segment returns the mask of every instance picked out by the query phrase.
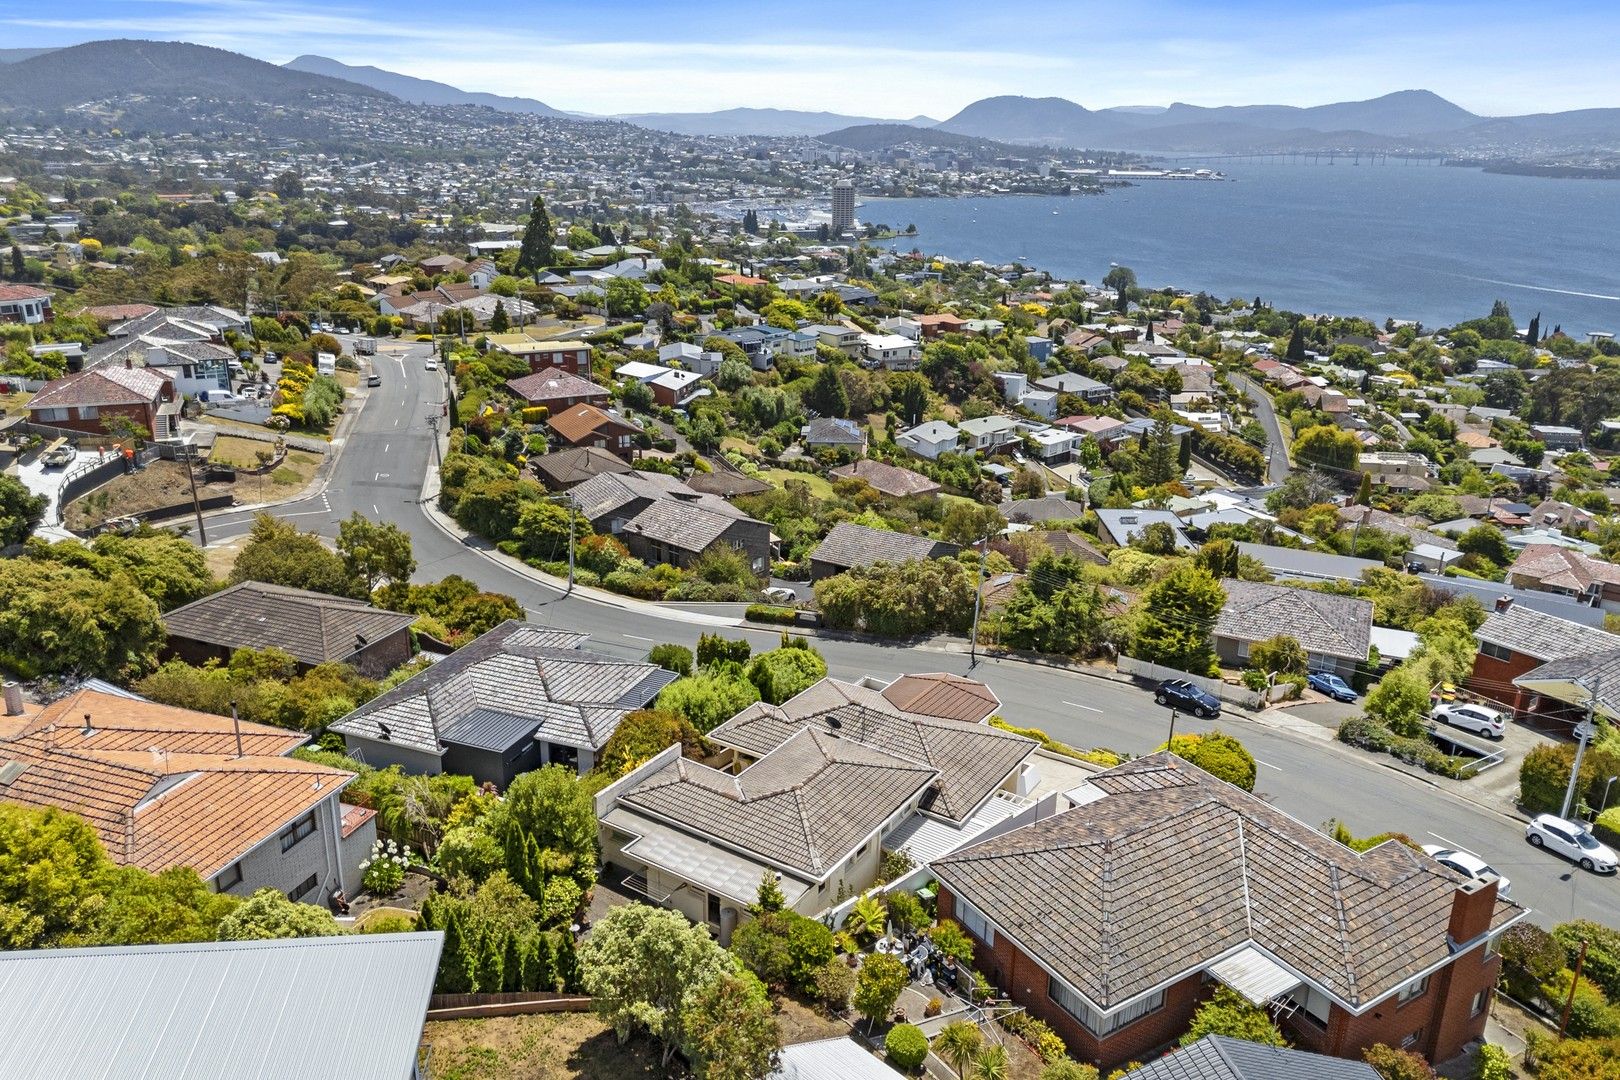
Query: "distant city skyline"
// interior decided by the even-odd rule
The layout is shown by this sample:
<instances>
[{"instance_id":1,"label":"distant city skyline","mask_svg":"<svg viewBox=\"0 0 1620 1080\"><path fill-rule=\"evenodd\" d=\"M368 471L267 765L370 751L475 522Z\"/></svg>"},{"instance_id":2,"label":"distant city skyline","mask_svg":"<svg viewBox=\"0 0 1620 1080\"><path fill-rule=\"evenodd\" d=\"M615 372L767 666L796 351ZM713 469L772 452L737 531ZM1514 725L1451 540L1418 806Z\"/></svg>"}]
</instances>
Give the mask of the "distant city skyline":
<instances>
[{"instance_id":1,"label":"distant city skyline","mask_svg":"<svg viewBox=\"0 0 1620 1080\"><path fill-rule=\"evenodd\" d=\"M1210 106L1255 104L1314 105L1424 87L1484 116L1620 106L1620 77L1607 65L1560 62L1553 77L1547 61L1585 43L1620 40L1620 6L1581 0L1549 0L1532 8L1503 0L1321 0L1305 6L1291 0L1153 0L1128 7L1096 0L1010 0L993 6L959 0L878 4L833 0L791 9L794 19L761 16L771 6L726 0L675 5L651 0L604 0L583 4L469 0L450 8L420 0L284 0L76 0L70 10L11 8L0 14L0 37L9 47L57 47L114 36L193 41L280 63L307 52L448 83L464 89L536 98L561 109L602 114L714 110L738 107L799 109L896 118L925 114L943 120L976 99L1002 94L1065 97L1089 108L1187 103Z\"/></svg>"}]
</instances>

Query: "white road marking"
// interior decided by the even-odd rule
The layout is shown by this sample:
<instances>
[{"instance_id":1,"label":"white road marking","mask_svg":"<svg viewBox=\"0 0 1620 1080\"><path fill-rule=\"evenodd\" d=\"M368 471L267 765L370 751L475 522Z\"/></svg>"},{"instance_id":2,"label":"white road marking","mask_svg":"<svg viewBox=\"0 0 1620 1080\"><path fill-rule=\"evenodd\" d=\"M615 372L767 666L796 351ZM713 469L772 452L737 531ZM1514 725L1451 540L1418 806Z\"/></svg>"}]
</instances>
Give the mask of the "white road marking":
<instances>
[{"instance_id":1,"label":"white road marking","mask_svg":"<svg viewBox=\"0 0 1620 1080\"><path fill-rule=\"evenodd\" d=\"M1098 708L1070 701L1064 700L1062 703L1073 707L1098 713L1104 711Z\"/></svg>"},{"instance_id":2,"label":"white road marking","mask_svg":"<svg viewBox=\"0 0 1620 1080\"><path fill-rule=\"evenodd\" d=\"M375 516L379 513L377 505L373 503L373 510Z\"/></svg>"},{"instance_id":3,"label":"white road marking","mask_svg":"<svg viewBox=\"0 0 1620 1080\"><path fill-rule=\"evenodd\" d=\"M1460 847L1445 837L1431 831L1427 833L1439 840L1449 848L1454 849Z\"/></svg>"},{"instance_id":4,"label":"white road marking","mask_svg":"<svg viewBox=\"0 0 1620 1080\"><path fill-rule=\"evenodd\" d=\"M653 638L630 634L623 634L622 636L630 639L642 641L653 641L656 639Z\"/></svg>"},{"instance_id":5,"label":"white road marking","mask_svg":"<svg viewBox=\"0 0 1620 1080\"><path fill-rule=\"evenodd\" d=\"M387 453L391 445L391 443L387 443L389 444L385 444L385 447L384 452Z\"/></svg>"},{"instance_id":6,"label":"white road marking","mask_svg":"<svg viewBox=\"0 0 1620 1080\"><path fill-rule=\"evenodd\" d=\"M1284 771L1279 767L1255 758L1257 764L1278 771Z\"/></svg>"}]
</instances>

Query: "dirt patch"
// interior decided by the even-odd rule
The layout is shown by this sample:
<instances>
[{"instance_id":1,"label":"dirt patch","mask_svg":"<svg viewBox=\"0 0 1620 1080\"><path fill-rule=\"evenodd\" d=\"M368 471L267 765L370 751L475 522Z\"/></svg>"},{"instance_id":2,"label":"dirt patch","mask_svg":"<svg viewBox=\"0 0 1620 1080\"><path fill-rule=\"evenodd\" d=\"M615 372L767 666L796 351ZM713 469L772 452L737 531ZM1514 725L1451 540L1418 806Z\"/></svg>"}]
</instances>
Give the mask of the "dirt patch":
<instances>
[{"instance_id":1,"label":"dirt patch","mask_svg":"<svg viewBox=\"0 0 1620 1080\"><path fill-rule=\"evenodd\" d=\"M193 496L186 467L183 463L158 459L133 474L119 476L102 487L71 503L66 510L65 523L69 529L81 530L95 527L110 519L189 502ZM236 485L227 483L198 483L197 498L204 499L221 495L236 494L239 500L243 497Z\"/></svg>"},{"instance_id":2,"label":"dirt patch","mask_svg":"<svg viewBox=\"0 0 1620 1080\"><path fill-rule=\"evenodd\" d=\"M789 997L776 996L772 999L776 1009L776 1018L781 1031L783 1044L790 1045L850 1035L850 1025L842 1019L828 1017L811 1007Z\"/></svg>"},{"instance_id":3,"label":"dirt patch","mask_svg":"<svg viewBox=\"0 0 1620 1080\"><path fill-rule=\"evenodd\" d=\"M434 1080L626 1080L638 1077L663 1077L668 1074L660 1063L658 1047L650 1039L639 1036L620 1046L612 1030L592 1013L565 1013L426 1023L422 1043L422 1058Z\"/></svg>"},{"instance_id":4,"label":"dirt patch","mask_svg":"<svg viewBox=\"0 0 1620 1080\"><path fill-rule=\"evenodd\" d=\"M0 415L8 416L21 415L25 413L33 394L28 392L20 392L8 394L0 394Z\"/></svg>"}]
</instances>

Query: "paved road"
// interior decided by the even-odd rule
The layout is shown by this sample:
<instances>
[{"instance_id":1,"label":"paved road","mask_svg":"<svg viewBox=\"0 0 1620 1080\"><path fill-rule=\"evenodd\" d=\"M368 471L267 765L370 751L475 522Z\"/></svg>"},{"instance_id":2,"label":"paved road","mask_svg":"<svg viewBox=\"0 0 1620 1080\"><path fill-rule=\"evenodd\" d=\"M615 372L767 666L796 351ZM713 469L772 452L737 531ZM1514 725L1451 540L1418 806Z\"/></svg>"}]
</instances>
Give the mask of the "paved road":
<instances>
[{"instance_id":1,"label":"paved road","mask_svg":"<svg viewBox=\"0 0 1620 1080\"><path fill-rule=\"evenodd\" d=\"M1269 446L1269 480L1274 483L1281 483L1293 472L1289 461L1288 448L1270 398L1258 384L1245 375L1233 373L1231 378L1245 394L1253 405L1256 414L1265 430Z\"/></svg>"},{"instance_id":2,"label":"paved road","mask_svg":"<svg viewBox=\"0 0 1620 1080\"><path fill-rule=\"evenodd\" d=\"M692 643L708 627L621 608L578 594L568 597L496 562L473 546L451 538L425 515L419 501L421 481L434 459L436 439L426 417L439 411L444 387L436 374L423 371L426 347L413 347L401 354L377 358L384 385L373 390L346 435L333 476L323 494L278 508L277 513L305 529L335 537L337 523L353 511L397 524L411 532L423 582L456 573L518 598L536 621L591 633L594 648L626 655L642 655L658 641ZM1474 850L1512 878L1515 898L1537 909L1539 921L1552 922L1578 915L1613 921L1620 884L1579 871L1525 845L1521 823L1456 796L1453 791L1381 765L1376 759L1332 742L1330 728L1306 717L1273 716L1264 723L1233 715L1219 723L1240 737L1261 763L1257 790L1281 809L1314 826L1338 817L1359 835L1398 829L1423 842L1442 842ZM993 658L969 668L969 657L950 644L891 645L823 638L817 642L834 675L848 678L943 670L976 675L996 691L1010 722L1043 728L1056 738L1081 747L1104 746L1139 754L1153 749L1167 737L1169 717L1143 689L1058 669ZM239 512L211 519L208 535L215 541L246 532L253 515ZM776 632L735 629L761 649L772 646ZM739 605L692 605L689 609L737 618ZM1214 725L1182 716L1178 731L1206 730Z\"/></svg>"}]
</instances>

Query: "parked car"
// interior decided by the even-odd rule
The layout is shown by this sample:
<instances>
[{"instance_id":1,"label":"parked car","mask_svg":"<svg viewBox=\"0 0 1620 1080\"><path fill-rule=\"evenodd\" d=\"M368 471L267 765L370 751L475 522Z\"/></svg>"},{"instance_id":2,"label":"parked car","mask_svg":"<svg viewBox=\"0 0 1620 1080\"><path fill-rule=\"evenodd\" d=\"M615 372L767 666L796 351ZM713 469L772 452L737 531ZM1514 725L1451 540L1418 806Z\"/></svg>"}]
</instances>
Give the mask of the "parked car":
<instances>
[{"instance_id":1,"label":"parked car","mask_svg":"<svg viewBox=\"0 0 1620 1080\"><path fill-rule=\"evenodd\" d=\"M48 468L65 467L73 462L76 456L76 449L70 444L65 444L46 450L41 459L43 466Z\"/></svg>"},{"instance_id":2,"label":"parked car","mask_svg":"<svg viewBox=\"0 0 1620 1080\"><path fill-rule=\"evenodd\" d=\"M763 590L762 594L765 599L771 603L788 605L797 603L798 597L791 589L774 585Z\"/></svg>"},{"instance_id":3,"label":"parked car","mask_svg":"<svg viewBox=\"0 0 1620 1080\"><path fill-rule=\"evenodd\" d=\"M1221 708L1219 699L1186 680L1168 680L1161 683L1155 693L1155 701L1162 706L1168 706L1187 711L1200 718L1218 715Z\"/></svg>"},{"instance_id":4,"label":"parked car","mask_svg":"<svg viewBox=\"0 0 1620 1080\"><path fill-rule=\"evenodd\" d=\"M438 363L436 358L430 357L425 362L425 370L430 371L436 371L438 368Z\"/></svg>"},{"instance_id":5,"label":"parked car","mask_svg":"<svg viewBox=\"0 0 1620 1080\"><path fill-rule=\"evenodd\" d=\"M1493 877L1498 881L1498 896L1505 898L1510 894L1510 880L1502 875L1478 856L1466 851L1432 844L1423 846L1421 850L1441 864L1469 879L1483 880Z\"/></svg>"},{"instance_id":6,"label":"parked car","mask_svg":"<svg viewBox=\"0 0 1620 1080\"><path fill-rule=\"evenodd\" d=\"M1312 672L1307 677L1307 683L1313 689L1341 702L1354 702L1359 695L1337 675L1329 672Z\"/></svg>"},{"instance_id":7,"label":"parked car","mask_svg":"<svg viewBox=\"0 0 1620 1080\"><path fill-rule=\"evenodd\" d=\"M1575 740L1592 742L1602 739L1607 732L1608 722L1600 717L1595 728L1592 720L1584 720L1578 723L1572 730L1571 737Z\"/></svg>"},{"instance_id":8,"label":"parked car","mask_svg":"<svg viewBox=\"0 0 1620 1080\"><path fill-rule=\"evenodd\" d=\"M1534 847L1545 848L1565 857L1591 872L1614 873L1620 861L1614 850L1598 841L1584 823L1570 821L1551 814L1540 814L1531 820L1526 827L1526 839Z\"/></svg>"},{"instance_id":9,"label":"parked car","mask_svg":"<svg viewBox=\"0 0 1620 1080\"><path fill-rule=\"evenodd\" d=\"M198 393L198 400L211 404L239 402L243 400L242 396L228 390L204 390Z\"/></svg>"},{"instance_id":10,"label":"parked car","mask_svg":"<svg viewBox=\"0 0 1620 1080\"><path fill-rule=\"evenodd\" d=\"M372 387L381 386L382 382L380 374L374 371L367 376L367 386Z\"/></svg>"},{"instance_id":11,"label":"parked car","mask_svg":"<svg viewBox=\"0 0 1620 1080\"><path fill-rule=\"evenodd\" d=\"M1454 702L1433 707L1430 718L1442 723L1496 740L1504 738L1506 722L1502 713L1494 709L1475 704Z\"/></svg>"}]
</instances>

